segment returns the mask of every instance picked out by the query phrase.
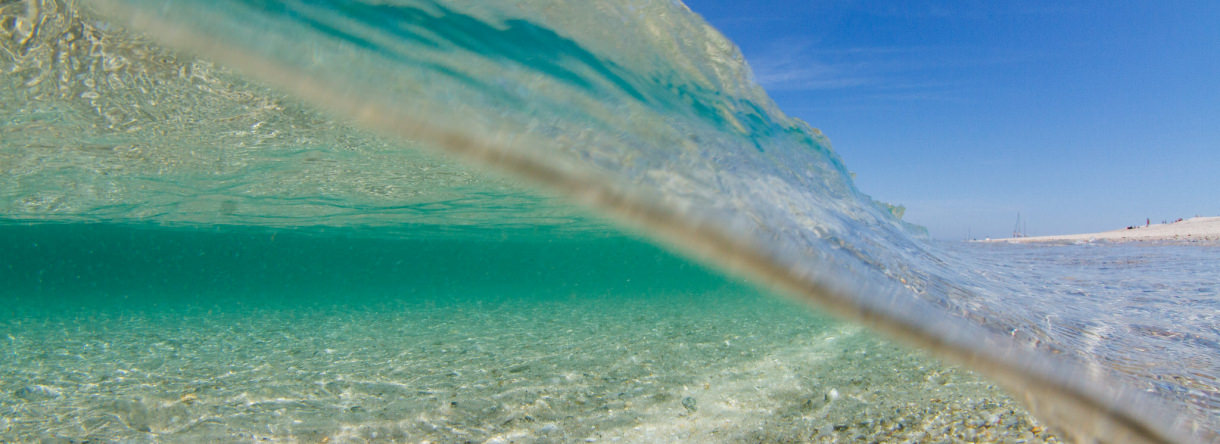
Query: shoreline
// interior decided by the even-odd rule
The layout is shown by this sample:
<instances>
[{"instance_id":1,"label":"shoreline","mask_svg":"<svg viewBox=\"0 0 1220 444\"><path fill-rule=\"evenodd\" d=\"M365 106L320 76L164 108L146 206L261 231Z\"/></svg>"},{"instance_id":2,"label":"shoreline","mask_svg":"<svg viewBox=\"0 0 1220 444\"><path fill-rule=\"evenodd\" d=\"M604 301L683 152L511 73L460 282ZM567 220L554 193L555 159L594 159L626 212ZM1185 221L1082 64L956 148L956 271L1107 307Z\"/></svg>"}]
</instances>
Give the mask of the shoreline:
<instances>
[{"instance_id":1,"label":"shoreline","mask_svg":"<svg viewBox=\"0 0 1220 444\"><path fill-rule=\"evenodd\" d=\"M1126 228L1103 232L1078 234L975 240L970 242L997 243L1076 243L1102 241L1113 242L1141 242L1145 241L1164 242L1183 242L1192 243L1199 242L1220 243L1220 217L1196 217L1175 222Z\"/></svg>"}]
</instances>

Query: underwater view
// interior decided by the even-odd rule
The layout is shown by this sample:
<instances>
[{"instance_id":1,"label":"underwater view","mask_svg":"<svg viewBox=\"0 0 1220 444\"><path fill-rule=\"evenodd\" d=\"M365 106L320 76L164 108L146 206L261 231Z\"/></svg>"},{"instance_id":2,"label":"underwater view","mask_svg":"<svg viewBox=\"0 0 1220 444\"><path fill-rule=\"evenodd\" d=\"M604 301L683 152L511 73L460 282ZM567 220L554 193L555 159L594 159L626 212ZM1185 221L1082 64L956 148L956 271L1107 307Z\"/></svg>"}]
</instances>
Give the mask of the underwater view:
<instances>
[{"instance_id":1,"label":"underwater view","mask_svg":"<svg viewBox=\"0 0 1220 444\"><path fill-rule=\"evenodd\" d=\"M943 366L925 355L886 342L858 327L834 320L619 233L567 239L522 232L505 239L407 239L370 230L299 231L238 228L178 230L138 226L73 224L6 227L1 245L7 257L23 258L3 271L5 304L0 322L7 336L0 370L4 421L0 441L252 441L558 442L617 440L637 442L778 441L835 441L862 436L874 441L1005 438L1057 442L1047 429L993 384L961 368Z\"/></svg>"},{"instance_id":2,"label":"underwater view","mask_svg":"<svg viewBox=\"0 0 1220 444\"><path fill-rule=\"evenodd\" d=\"M859 189L821 131L782 113L757 84L736 47L678 1L640 0L614 2L276 1L28 0L0 2L0 392L0 442L856 442L1216 442L1220 425L1220 244L1175 242L1017 245L937 242Z\"/></svg>"}]
</instances>

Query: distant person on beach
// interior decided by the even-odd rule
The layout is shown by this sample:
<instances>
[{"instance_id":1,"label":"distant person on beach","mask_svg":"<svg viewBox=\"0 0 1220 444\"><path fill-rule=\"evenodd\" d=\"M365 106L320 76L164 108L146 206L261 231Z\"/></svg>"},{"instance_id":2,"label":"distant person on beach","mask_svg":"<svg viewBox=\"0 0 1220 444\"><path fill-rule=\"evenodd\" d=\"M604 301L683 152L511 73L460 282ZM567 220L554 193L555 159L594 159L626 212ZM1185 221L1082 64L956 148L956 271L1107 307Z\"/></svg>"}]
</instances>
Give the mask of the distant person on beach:
<instances>
[{"instance_id":1,"label":"distant person on beach","mask_svg":"<svg viewBox=\"0 0 1220 444\"><path fill-rule=\"evenodd\" d=\"M1146 218L1146 227L1150 227L1150 218Z\"/></svg>"}]
</instances>

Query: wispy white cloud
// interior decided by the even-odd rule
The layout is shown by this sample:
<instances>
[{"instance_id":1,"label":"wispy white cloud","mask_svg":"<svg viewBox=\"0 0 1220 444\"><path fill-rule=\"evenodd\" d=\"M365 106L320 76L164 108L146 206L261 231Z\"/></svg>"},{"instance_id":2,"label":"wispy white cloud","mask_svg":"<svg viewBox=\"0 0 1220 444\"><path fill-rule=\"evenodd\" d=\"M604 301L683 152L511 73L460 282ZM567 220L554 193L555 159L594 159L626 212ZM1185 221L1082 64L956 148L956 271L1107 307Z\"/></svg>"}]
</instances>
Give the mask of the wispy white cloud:
<instances>
[{"instance_id":1,"label":"wispy white cloud","mask_svg":"<svg viewBox=\"0 0 1220 444\"><path fill-rule=\"evenodd\" d=\"M821 48L816 40L787 38L773 41L763 49L747 55L757 82L771 93L813 91L850 91L859 98L871 100L952 100L962 96L961 90L973 86L954 80L956 71L998 65L1029 63L1040 58L1034 54L1015 54L1011 52L1000 55L948 47L873 47Z\"/></svg>"},{"instance_id":2,"label":"wispy white cloud","mask_svg":"<svg viewBox=\"0 0 1220 444\"><path fill-rule=\"evenodd\" d=\"M999 17L1026 16L1050 16L1075 15L1083 13L1085 9L1081 5L1068 2L1050 3L1010 2L979 2L966 5L952 5L936 0L914 1L890 2L881 5L870 3L866 6L860 5L860 12L878 16L900 17L912 19L983 20Z\"/></svg>"},{"instance_id":3,"label":"wispy white cloud","mask_svg":"<svg viewBox=\"0 0 1220 444\"><path fill-rule=\"evenodd\" d=\"M771 93L819 91L850 91L860 100L909 101L948 99L954 85L943 80L929 79L926 71L935 68L922 59L930 50L926 48L867 47L820 49L814 40L784 39L769 45L767 49L748 56L756 81Z\"/></svg>"},{"instance_id":4,"label":"wispy white cloud","mask_svg":"<svg viewBox=\"0 0 1220 444\"><path fill-rule=\"evenodd\" d=\"M770 91L791 91L837 89L847 88L870 84L878 81L871 72L866 62L850 62L836 61L829 57L820 57L813 49L814 42L807 40L784 39L776 42L760 53L748 57L757 82Z\"/></svg>"},{"instance_id":5,"label":"wispy white cloud","mask_svg":"<svg viewBox=\"0 0 1220 444\"><path fill-rule=\"evenodd\" d=\"M756 81L770 91L779 91L841 89L876 83L878 79L869 76L862 70L820 62L815 60L803 60L795 58L785 58L783 59L762 59L754 67Z\"/></svg>"}]
</instances>

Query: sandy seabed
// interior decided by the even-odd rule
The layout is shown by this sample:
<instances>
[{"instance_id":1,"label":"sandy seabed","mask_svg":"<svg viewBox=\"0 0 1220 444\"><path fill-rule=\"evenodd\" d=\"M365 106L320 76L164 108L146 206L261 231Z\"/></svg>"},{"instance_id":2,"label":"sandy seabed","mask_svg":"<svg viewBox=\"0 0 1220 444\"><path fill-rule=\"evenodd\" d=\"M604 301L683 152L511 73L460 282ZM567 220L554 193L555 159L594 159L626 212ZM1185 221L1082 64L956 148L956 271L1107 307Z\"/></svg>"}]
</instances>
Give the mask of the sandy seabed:
<instances>
[{"instance_id":1,"label":"sandy seabed","mask_svg":"<svg viewBox=\"0 0 1220 444\"><path fill-rule=\"evenodd\" d=\"M1010 398L979 376L878 339L858 327L811 315L808 309L770 297L728 291L641 297L500 298L454 301L432 298L350 306L284 307L207 307L195 305L137 309L88 309L20 312L0 324L0 441L80 441L515 442L972 442L1058 442Z\"/></svg>"}]
</instances>

